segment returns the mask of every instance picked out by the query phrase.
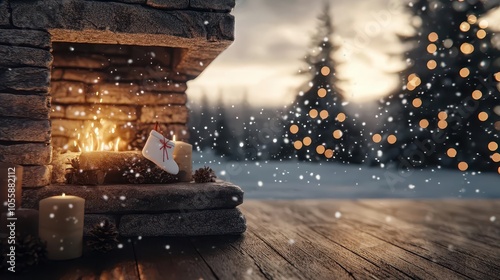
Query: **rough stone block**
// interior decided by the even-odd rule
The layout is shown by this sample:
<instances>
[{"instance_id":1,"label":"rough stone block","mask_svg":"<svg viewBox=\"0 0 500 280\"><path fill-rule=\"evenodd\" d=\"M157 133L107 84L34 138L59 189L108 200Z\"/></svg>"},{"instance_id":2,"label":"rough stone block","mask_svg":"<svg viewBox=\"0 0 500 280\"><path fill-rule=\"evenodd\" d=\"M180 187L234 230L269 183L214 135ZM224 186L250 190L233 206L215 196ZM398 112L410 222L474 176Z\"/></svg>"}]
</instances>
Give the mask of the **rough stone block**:
<instances>
[{"instance_id":1,"label":"rough stone block","mask_svg":"<svg viewBox=\"0 0 500 280\"><path fill-rule=\"evenodd\" d=\"M81 55L77 55L70 53L54 53L54 59L53 66L60 68L79 68L96 69L100 69L105 68L110 65L108 59L104 56L95 54L85 55L86 56Z\"/></svg>"},{"instance_id":2,"label":"rough stone block","mask_svg":"<svg viewBox=\"0 0 500 280\"><path fill-rule=\"evenodd\" d=\"M0 29L0 43L2 44L16 46L22 46L40 48L45 49L49 49L51 45L51 41L49 32L44 31L34 30L12 29Z\"/></svg>"},{"instance_id":3,"label":"rough stone block","mask_svg":"<svg viewBox=\"0 0 500 280\"><path fill-rule=\"evenodd\" d=\"M0 116L20 117L36 119L48 119L50 110L50 99L48 96L32 95L20 95L8 94L0 93Z\"/></svg>"},{"instance_id":4,"label":"rough stone block","mask_svg":"<svg viewBox=\"0 0 500 280\"><path fill-rule=\"evenodd\" d=\"M58 0L40 0L36 1L11 1L13 25L20 28L46 29L87 30L107 30L113 33L144 34L158 34L171 35L186 38L206 38L207 30L204 24L207 14L191 11L169 11L141 8L136 5L131 5L113 2L67 0L62 3ZM218 30L209 31L221 35L218 39L233 39L233 33L229 38L220 31L218 24L210 26ZM221 19L228 16L220 13L213 13L211 21L221 22ZM84 17L87 20L76 20Z\"/></svg>"},{"instance_id":5,"label":"rough stone block","mask_svg":"<svg viewBox=\"0 0 500 280\"><path fill-rule=\"evenodd\" d=\"M60 103L64 104L73 103L83 103L85 100L85 95L87 91L87 87L86 84L79 82L57 81L53 81L51 84L50 90L52 98L52 103Z\"/></svg>"},{"instance_id":6,"label":"rough stone block","mask_svg":"<svg viewBox=\"0 0 500 280\"><path fill-rule=\"evenodd\" d=\"M168 92L185 92L187 88L186 83L180 82L162 81L158 81L153 79L151 80L147 80L142 83L141 88L147 91Z\"/></svg>"},{"instance_id":7,"label":"rough stone block","mask_svg":"<svg viewBox=\"0 0 500 280\"><path fill-rule=\"evenodd\" d=\"M93 84L98 83L104 80L104 79L108 74L101 72L91 70L75 69L64 69L60 78L61 79L67 81L76 81L83 82L87 84ZM55 80L55 77L52 78Z\"/></svg>"},{"instance_id":8,"label":"rough stone block","mask_svg":"<svg viewBox=\"0 0 500 280\"><path fill-rule=\"evenodd\" d=\"M112 223L116 226L118 225L119 218L117 216L111 215L91 214L85 214L84 219L84 236L89 236L89 233L92 228L97 224L99 224L107 220Z\"/></svg>"},{"instance_id":9,"label":"rough stone block","mask_svg":"<svg viewBox=\"0 0 500 280\"><path fill-rule=\"evenodd\" d=\"M90 93L87 96L86 100L91 103L114 104L125 104L148 105L182 105L186 104L187 100L186 94L182 93L161 93L145 92L143 93L126 90L121 91L116 89L124 88L125 89L128 87L112 86L114 87L102 87L109 89L106 94L99 95L91 94L95 89L99 89L101 87L91 87Z\"/></svg>"},{"instance_id":10,"label":"rough stone block","mask_svg":"<svg viewBox=\"0 0 500 280\"><path fill-rule=\"evenodd\" d=\"M238 208L232 209L207 210L199 211L188 211L177 213L149 214L137 214L125 215L120 218L119 227L120 235L125 236L190 236L213 235L240 234L246 231L246 220Z\"/></svg>"},{"instance_id":11,"label":"rough stone block","mask_svg":"<svg viewBox=\"0 0 500 280\"><path fill-rule=\"evenodd\" d=\"M0 145L0 162L7 162L15 164L26 165L45 165L50 163L51 161L52 148L51 145L40 143L28 143L26 144L4 145Z\"/></svg>"},{"instance_id":12,"label":"rough stone block","mask_svg":"<svg viewBox=\"0 0 500 280\"><path fill-rule=\"evenodd\" d=\"M51 185L40 189L23 191L23 207L30 208L38 208L38 200L55 195L59 195L63 192L85 198L87 202L85 203L86 213L96 214L97 213L118 214L123 213L154 213L185 210L230 209L235 207L243 202L243 191L236 185L226 182L219 181L214 183L175 183L171 184L115 185L82 186L66 185Z\"/></svg>"},{"instance_id":13,"label":"rough stone block","mask_svg":"<svg viewBox=\"0 0 500 280\"><path fill-rule=\"evenodd\" d=\"M58 118L64 118L65 114L65 106L61 105L53 105L50 113L50 117L51 119Z\"/></svg>"},{"instance_id":14,"label":"rough stone block","mask_svg":"<svg viewBox=\"0 0 500 280\"><path fill-rule=\"evenodd\" d=\"M114 120L129 121L133 121L137 119L137 112L135 107L129 106L106 105L96 104L97 105L85 106L81 105L69 106L66 109L66 119L75 119L92 120L95 115L99 118L103 117L107 119Z\"/></svg>"},{"instance_id":15,"label":"rough stone block","mask_svg":"<svg viewBox=\"0 0 500 280\"><path fill-rule=\"evenodd\" d=\"M145 81L149 80L166 81L181 82L185 83L188 79L186 75L181 74L178 72L168 70L168 68L160 66L153 66L149 66L141 67L115 67L113 73L120 77L120 81L127 81L134 82L140 84Z\"/></svg>"},{"instance_id":16,"label":"rough stone block","mask_svg":"<svg viewBox=\"0 0 500 280\"><path fill-rule=\"evenodd\" d=\"M21 67L26 66L41 67L45 67L49 68L52 61L52 56L48 50L27 47L15 46L4 46L0 45L0 65L4 67Z\"/></svg>"},{"instance_id":17,"label":"rough stone block","mask_svg":"<svg viewBox=\"0 0 500 280\"><path fill-rule=\"evenodd\" d=\"M54 119L56 120L52 120L52 136L60 136L69 137L76 136L75 131L76 130L81 130L81 129L84 125L84 121L78 120L77 120L76 120Z\"/></svg>"},{"instance_id":18,"label":"rough stone block","mask_svg":"<svg viewBox=\"0 0 500 280\"><path fill-rule=\"evenodd\" d=\"M34 188L46 186L50 184L51 178L51 165L46 165L38 166L23 166L23 181L22 188ZM25 207L30 208L38 209L38 205L37 207ZM23 190L23 194L24 192L27 190ZM61 193L57 194L60 195Z\"/></svg>"},{"instance_id":19,"label":"rough stone block","mask_svg":"<svg viewBox=\"0 0 500 280\"><path fill-rule=\"evenodd\" d=\"M187 123L188 119L188 114L189 112L186 106L178 106L174 105L172 106L150 106L141 108L141 114L140 121L144 123L153 123L157 122L164 123L174 123L183 124Z\"/></svg>"},{"instance_id":20,"label":"rough stone block","mask_svg":"<svg viewBox=\"0 0 500 280\"><path fill-rule=\"evenodd\" d=\"M49 120L31 120L27 119L7 118L3 118L0 124L0 140L5 141L16 141L39 142L43 142L48 143L50 140L51 125Z\"/></svg>"},{"instance_id":21,"label":"rough stone block","mask_svg":"<svg viewBox=\"0 0 500 280\"><path fill-rule=\"evenodd\" d=\"M0 90L12 90L25 92L28 91L32 94L37 94L39 93L45 95L47 94L50 81L50 70L47 68L42 68L22 67L20 68L0 68Z\"/></svg>"},{"instance_id":22,"label":"rough stone block","mask_svg":"<svg viewBox=\"0 0 500 280\"><path fill-rule=\"evenodd\" d=\"M6 26L10 25L10 13L9 13L7 0L1 0L0 3L0 26Z\"/></svg>"},{"instance_id":23,"label":"rough stone block","mask_svg":"<svg viewBox=\"0 0 500 280\"><path fill-rule=\"evenodd\" d=\"M190 0L147 0L147 5L155 8L166 9L185 9L189 7L189 4Z\"/></svg>"},{"instance_id":24,"label":"rough stone block","mask_svg":"<svg viewBox=\"0 0 500 280\"><path fill-rule=\"evenodd\" d=\"M190 7L193 8L207 10L228 11L230 11L235 5L235 0L219 0L215 1L199 0L190 0Z\"/></svg>"}]
</instances>

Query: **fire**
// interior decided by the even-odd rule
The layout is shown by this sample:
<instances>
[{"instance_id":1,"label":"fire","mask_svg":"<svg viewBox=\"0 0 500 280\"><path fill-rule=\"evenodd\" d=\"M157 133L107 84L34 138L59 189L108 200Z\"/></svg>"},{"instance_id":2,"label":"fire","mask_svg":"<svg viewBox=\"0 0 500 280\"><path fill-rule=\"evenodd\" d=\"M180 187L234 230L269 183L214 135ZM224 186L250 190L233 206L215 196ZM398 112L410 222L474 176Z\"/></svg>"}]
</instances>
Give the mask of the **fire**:
<instances>
[{"instance_id":1,"label":"fire","mask_svg":"<svg viewBox=\"0 0 500 280\"><path fill-rule=\"evenodd\" d=\"M77 139L73 141L73 145L81 152L102 151L118 151L121 139L116 133L116 124L113 124L105 120L101 119L100 121L92 122L84 126L80 132L77 132Z\"/></svg>"}]
</instances>

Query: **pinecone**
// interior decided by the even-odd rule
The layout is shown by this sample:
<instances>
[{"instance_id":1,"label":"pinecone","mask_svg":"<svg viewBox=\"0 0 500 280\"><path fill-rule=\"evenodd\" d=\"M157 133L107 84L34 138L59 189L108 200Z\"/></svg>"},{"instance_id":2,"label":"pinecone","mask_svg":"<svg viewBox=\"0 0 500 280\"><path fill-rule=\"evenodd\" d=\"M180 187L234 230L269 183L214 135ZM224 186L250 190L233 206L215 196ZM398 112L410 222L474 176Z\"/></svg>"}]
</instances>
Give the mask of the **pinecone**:
<instances>
[{"instance_id":1,"label":"pinecone","mask_svg":"<svg viewBox=\"0 0 500 280\"><path fill-rule=\"evenodd\" d=\"M87 245L93 250L97 251L106 252L110 251L115 248L119 242L117 238L119 234L114 224L105 219L104 221L95 224L89 233L90 236L88 242L87 240Z\"/></svg>"},{"instance_id":2,"label":"pinecone","mask_svg":"<svg viewBox=\"0 0 500 280\"><path fill-rule=\"evenodd\" d=\"M200 168L194 172L193 178L196 183L200 183L215 182L216 177L215 172L209 167L205 166L201 168Z\"/></svg>"},{"instance_id":3,"label":"pinecone","mask_svg":"<svg viewBox=\"0 0 500 280\"><path fill-rule=\"evenodd\" d=\"M38 265L47 259L46 245L40 238L29 235L23 236L19 234L16 237L15 249L16 259L16 272L22 271L32 266ZM1 260L0 267L4 268L9 266L6 262L8 254L12 245L7 244L7 240L3 240L1 246Z\"/></svg>"}]
</instances>

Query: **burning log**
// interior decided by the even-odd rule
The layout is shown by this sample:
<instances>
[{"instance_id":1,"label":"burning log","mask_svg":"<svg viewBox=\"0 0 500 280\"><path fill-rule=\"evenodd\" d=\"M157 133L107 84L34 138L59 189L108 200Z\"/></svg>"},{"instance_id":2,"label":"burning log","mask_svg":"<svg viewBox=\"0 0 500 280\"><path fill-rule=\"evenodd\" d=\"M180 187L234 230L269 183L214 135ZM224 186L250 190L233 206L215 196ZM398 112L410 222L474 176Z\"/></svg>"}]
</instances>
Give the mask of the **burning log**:
<instances>
[{"instance_id":1,"label":"burning log","mask_svg":"<svg viewBox=\"0 0 500 280\"><path fill-rule=\"evenodd\" d=\"M147 159L143 157L140 151L115 152L107 151L97 151L93 152L83 152L80 156L78 162L73 163L73 169L69 178L73 178L72 182L67 183L96 185L99 184L117 184L130 183L137 184L160 183L171 183L179 181L178 177L163 170ZM102 181L100 174L105 174Z\"/></svg>"}]
</instances>

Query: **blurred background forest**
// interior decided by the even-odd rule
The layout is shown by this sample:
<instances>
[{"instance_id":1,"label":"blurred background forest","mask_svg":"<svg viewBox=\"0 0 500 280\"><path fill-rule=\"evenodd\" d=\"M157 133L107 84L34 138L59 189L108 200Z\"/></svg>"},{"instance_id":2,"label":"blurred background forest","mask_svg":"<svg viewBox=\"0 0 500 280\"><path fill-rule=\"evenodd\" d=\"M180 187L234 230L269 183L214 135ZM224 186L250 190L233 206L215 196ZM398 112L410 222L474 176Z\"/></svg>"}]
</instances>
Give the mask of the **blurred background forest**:
<instances>
[{"instance_id":1,"label":"blurred background forest","mask_svg":"<svg viewBox=\"0 0 500 280\"><path fill-rule=\"evenodd\" d=\"M335 6L323 1L316 13L315 27L309 31L308 48L303 49L304 56L294 58L302 61L301 69L291 69L281 74L300 77L302 85L296 86L292 83L285 89L292 102L265 102L274 92L262 90L257 94L244 86L218 89L216 93L204 89L203 80L193 86L198 91L198 98L191 100L190 141L198 152L210 150L222 158L235 161L282 161L295 159L311 162L336 162L361 164L373 166L408 168L440 167L471 171L491 171L500 173L500 34L500 18L499 1L475 0L421 0L417 1L401 1L400 15L391 17L390 7L385 6L371 25L364 25L364 32L371 32L378 36L384 36L384 21L404 20L408 26L390 31L393 37L397 38L398 48L384 48L385 55L394 66L388 73L397 77L393 86L383 90L376 84L368 84L365 88L366 97L358 94L356 99L352 98L352 78L346 78L352 50L360 40L347 40L336 34L344 26L336 26L333 14ZM363 84L363 72L360 68L358 79ZM259 99L260 104L252 104L251 99ZM241 96L235 101L226 96ZM369 94L372 88L379 96ZM371 48L369 40L363 48ZM245 9L244 3L235 7Z\"/></svg>"}]
</instances>

